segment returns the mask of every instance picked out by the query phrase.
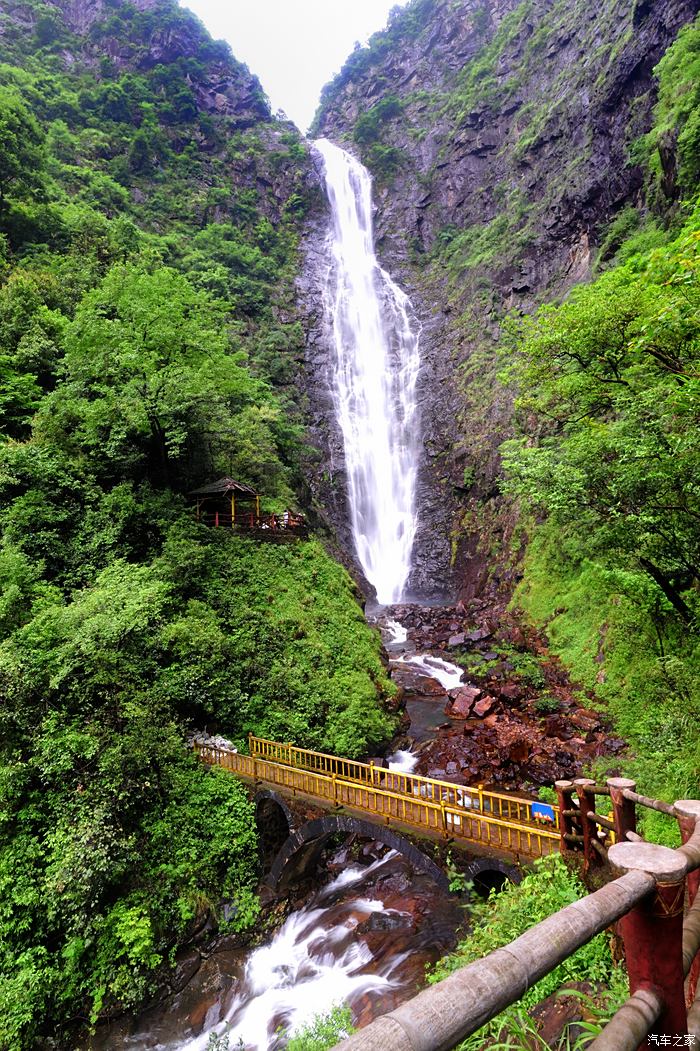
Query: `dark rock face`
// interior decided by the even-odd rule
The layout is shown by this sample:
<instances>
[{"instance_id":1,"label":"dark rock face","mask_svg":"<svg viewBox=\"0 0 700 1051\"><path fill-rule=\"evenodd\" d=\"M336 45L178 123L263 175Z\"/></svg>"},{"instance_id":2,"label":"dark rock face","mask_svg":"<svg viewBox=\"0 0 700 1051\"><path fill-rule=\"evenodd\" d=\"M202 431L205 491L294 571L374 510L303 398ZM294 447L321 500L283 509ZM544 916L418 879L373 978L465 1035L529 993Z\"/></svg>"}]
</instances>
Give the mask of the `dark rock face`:
<instances>
[{"instance_id":1,"label":"dark rock face","mask_svg":"<svg viewBox=\"0 0 700 1051\"><path fill-rule=\"evenodd\" d=\"M134 47L134 41L106 28L91 38L91 30L107 22L116 9L103 0L49 0L61 13L66 26L79 37L86 38L81 41L81 59L96 68L106 55L118 70L135 69L142 72L160 65L168 65L181 59L206 57L201 75L189 79L189 85L194 91L198 106L203 112L230 117L238 128L245 128L271 118L270 110L258 79L243 65L236 61L226 45L214 43L198 18L169 0L133 0L130 6L142 13L153 13L154 19L140 22L138 46Z\"/></svg>"},{"instance_id":2,"label":"dark rock face","mask_svg":"<svg viewBox=\"0 0 700 1051\"><path fill-rule=\"evenodd\" d=\"M410 295L422 324L420 394L424 447L419 483L420 528L415 547L414 591L420 596L438 590L470 596L483 591L494 550L506 550L514 518L498 494L498 446L509 434L512 398L496 381L494 357L503 315L510 310L528 311L590 276L605 225L626 205L643 206L641 172L629 162L629 146L650 126L655 94L653 68L682 27L700 10L700 0L629 0L596 6L573 0L438 0L395 15L389 31L368 51L355 56L324 96L318 132L359 154L376 171L376 235L381 261ZM368 135L359 134L361 121L392 100L389 118L378 119ZM673 148L663 162L669 186L673 183ZM343 500L326 501L331 521L336 521ZM508 588L508 571L496 569L496 583ZM381 167L387 150L398 159L390 170ZM313 338L311 356L323 355L322 339Z\"/></svg>"}]
</instances>

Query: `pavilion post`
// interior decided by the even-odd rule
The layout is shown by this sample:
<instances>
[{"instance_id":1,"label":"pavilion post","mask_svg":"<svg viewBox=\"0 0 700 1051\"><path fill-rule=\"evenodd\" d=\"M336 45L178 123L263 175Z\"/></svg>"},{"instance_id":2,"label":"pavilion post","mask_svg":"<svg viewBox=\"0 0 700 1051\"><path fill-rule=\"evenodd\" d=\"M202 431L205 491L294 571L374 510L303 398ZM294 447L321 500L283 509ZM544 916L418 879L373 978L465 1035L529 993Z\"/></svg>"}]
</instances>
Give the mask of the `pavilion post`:
<instances>
[{"instance_id":1,"label":"pavilion post","mask_svg":"<svg viewBox=\"0 0 700 1051\"><path fill-rule=\"evenodd\" d=\"M231 490L231 528L234 529L235 519L235 495L233 490Z\"/></svg>"}]
</instances>

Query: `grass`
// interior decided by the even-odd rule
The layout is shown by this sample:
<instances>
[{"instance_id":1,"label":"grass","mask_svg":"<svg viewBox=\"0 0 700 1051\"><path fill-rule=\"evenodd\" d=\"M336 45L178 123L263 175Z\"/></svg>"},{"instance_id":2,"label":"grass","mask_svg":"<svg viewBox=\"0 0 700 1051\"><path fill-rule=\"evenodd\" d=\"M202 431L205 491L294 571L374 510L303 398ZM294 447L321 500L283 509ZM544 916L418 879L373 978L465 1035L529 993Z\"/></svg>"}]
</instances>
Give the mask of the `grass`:
<instances>
[{"instance_id":1,"label":"grass","mask_svg":"<svg viewBox=\"0 0 700 1051\"><path fill-rule=\"evenodd\" d=\"M638 575L609 570L593 562L577 558L575 546L560 532L545 524L536 530L526 555L523 578L513 600L536 625L545 625L551 649L559 655L574 679L593 692L612 716L617 732L630 743L630 754L616 771L636 779L643 793L670 802L680 798L698 797L700 793L700 741L696 730L700 716L700 640L657 611ZM677 845L677 829L664 816L651 812L644 817L644 833L653 841ZM601 760L598 769L607 765Z\"/></svg>"}]
</instances>

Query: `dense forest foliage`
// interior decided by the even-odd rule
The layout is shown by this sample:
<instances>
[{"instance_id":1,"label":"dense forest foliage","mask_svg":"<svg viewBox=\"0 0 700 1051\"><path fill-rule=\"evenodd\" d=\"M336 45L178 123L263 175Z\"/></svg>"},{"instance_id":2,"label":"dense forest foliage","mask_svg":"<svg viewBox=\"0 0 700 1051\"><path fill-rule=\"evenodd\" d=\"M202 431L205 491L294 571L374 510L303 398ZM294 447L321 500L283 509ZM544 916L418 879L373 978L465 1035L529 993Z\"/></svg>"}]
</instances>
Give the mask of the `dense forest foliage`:
<instances>
[{"instance_id":1,"label":"dense forest foliage","mask_svg":"<svg viewBox=\"0 0 700 1051\"><path fill-rule=\"evenodd\" d=\"M303 339L298 322L281 320L292 301L299 223L313 200L306 186L307 149L292 126L272 119L257 82L190 15L167 1L147 11L116 2L80 36L68 28L58 5L25 2L1 20L4 65L0 67L0 535L0 1046L11 1051L141 1000L207 911L231 930L244 930L256 916L257 845L251 806L235 779L203 772L184 746L188 729L208 727L242 743L251 731L354 756L376 746L393 730L385 702L392 692L348 575L314 542L265 547L196 524L186 492L225 473L259 489L267 511L299 504L301 427L291 384ZM211 78L226 92L213 108L202 103ZM158 58L163 39L181 40L170 57Z\"/></svg>"},{"instance_id":2,"label":"dense forest foliage","mask_svg":"<svg viewBox=\"0 0 700 1051\"><path fill-rule=\"evenodd\" d=\"M76 1029L143 1001L207 915L226 930L245 931L256 918L257 845L251 804L234 778L204 772L185 747L190 729L218 730L242 746L249 731L351 756L370 753L393 733L392 689L350 579L316 540L287 546L260 545L196 523L187 492L225 473L258 489L269 512L302 505L304 441L296 389L304 336L293 305L300 230L315 202L307 145L291 125L272 118L257 80L172 0L137 6L114 0L84 26L65 20L67 4L24 0L0 15L0 909L0 1047L20 1051L51 1039L71 1047ZM504 329L503 382L518 389L517 436L503 447L506 497L518 501L529 543L516 603L541 625L578 680L606 702L633 751L627 766L645 792L671 799L700 794L698 583L700 572L698 313L700 309L700 26L687 27L660 64L656 126L629 149L647 179L636 206L621 209L601 241L596 279L534 316L514 318ZM448 274L450 289L539 221L517 196L504 195L498 221L442 231L428 264ZM360 114L350 132L355 147L387 185L406 160L387 132L400 121L405 102L392 94ZM458 121L477 97L503 102L490 72L522 16L521 4L503 24L497 41L460 74L451 97L432 100ZM443 971L512 937L542 883L534 878L482 922ZM416 0L352 58L322 100L326 108L346 80L388 54L398 38L424 30L431 4ZM607 980L615 973L596 942L575 963L575 975ZM552 883L552 909L578 891L556 866L539 874ZM550 110L532 110L521 147L525 151ZM545 34L526 57L536 66Z\"/></svg>"},{"instance_id":3,"label":"dense forest foliage","mask_svg":"<svg viewBox=\"0 0 700 1051\"><path fill-rule=\"evenodd\" d=\"M633 753L627 773L635 774L646 792L671 800L700 794L700 642L697 631L700 570L700 159L700 22L683 30L658 66L659 94L654 128L633 146L633 155L645 166L647 211L627 208L612 223L603 242L601 272L591 284L576 287L563 304L545 307L534 317L513 321L506 342L504 379L520 387L517 411L523 436L504 446L509 489L538 520L516 600L540 623L546 621L548 634L578 678L607 702Z\"/></svg>"}]
</instances>

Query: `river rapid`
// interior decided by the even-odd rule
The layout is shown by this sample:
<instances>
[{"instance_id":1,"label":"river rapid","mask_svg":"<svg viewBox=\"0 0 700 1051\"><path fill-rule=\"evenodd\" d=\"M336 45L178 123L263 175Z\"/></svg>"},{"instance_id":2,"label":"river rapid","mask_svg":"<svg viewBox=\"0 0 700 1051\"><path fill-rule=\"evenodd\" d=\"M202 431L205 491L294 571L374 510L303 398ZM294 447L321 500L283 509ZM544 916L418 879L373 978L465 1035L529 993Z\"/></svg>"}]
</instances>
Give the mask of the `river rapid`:
<instances>
[{"instance_id":1,"label":"river rapid","mask_svg":"<svg viewBox=\"0 0 700 1051\"><path fill-rule=\"evenodd\" d=\"M425 968L452 947L464 913L455 899L438 891L429 876L414 871L399 855L378 844L352 842L337 849L328 860L325 883L313 892L304 905L291 913L270 940L250 952L222 947L208 956L183 990L134 1019L126 1018L99 1029L89 1046L94 1051L206 1051L216 1037L227 1038L230 1051L275 1051L285 1046L287 1037L334 1004L348 1003L356 1024L363 1025L414 994L424 983ZM227 1048L224 1038L218 1046Z\"/></svg>"}]
</instances>

